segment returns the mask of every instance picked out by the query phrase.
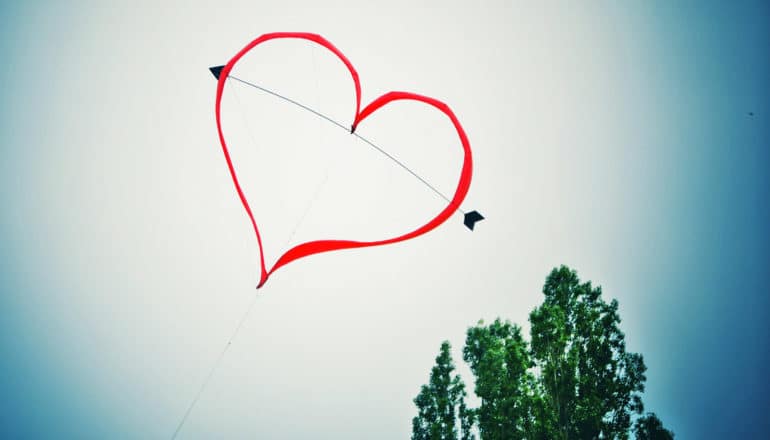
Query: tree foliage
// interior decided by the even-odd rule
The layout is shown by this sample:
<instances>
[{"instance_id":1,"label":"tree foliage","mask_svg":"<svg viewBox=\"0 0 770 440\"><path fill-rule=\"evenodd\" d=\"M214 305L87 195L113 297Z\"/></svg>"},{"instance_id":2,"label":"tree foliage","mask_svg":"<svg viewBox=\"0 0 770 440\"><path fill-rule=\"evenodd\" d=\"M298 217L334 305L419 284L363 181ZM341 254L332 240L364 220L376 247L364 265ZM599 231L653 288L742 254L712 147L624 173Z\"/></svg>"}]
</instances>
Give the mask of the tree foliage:
<instances>
[{"instance_id":1,"label":"tree foliage","mask_svg":"<svg viewBox=\"0 0 770 440\"><path fill-rule=\"evenodd\" d=\"M421 386L420 394L413 400L418 409L418 415L412 420L412 440L454 440L458 439L457 420L465 421L461 424L462 440L470 439L470 428L473 422L468 420L472 413L465 407L464 398L466 394L464 384L459 376L453 373L455 368L451 355L451 346L448 341L444 341L441 346L439 354L436 358L436 365L432 368L429 384Z\"/></svg>"},{"instance_id":2,"label":"tree foliage","mask_svg":"<svg viewBox=\"0 0 770 440\"><path fill-rule=\"evenodd\" d=\"M454 370L448 342L444 342L431 374L429 385L423 385L420 393L414 401L418 408L418 416L413 419L413 440L458 439L457 421L460 421L460 439L471 439L476 428L482 440L551 439L627 439L635 416L634 432L638 440L666 440L674 438L653 413L638 418L643 410L641 395L644 389L646 367L640 354L627 352L624 333L619 329L620 319L617 300L606 302L601 297L601 288L580 282L575 271L563 266L549 273L543 288L544 302L530 313L531 344L525 340L519 326L499 319L488 325L482 321L467 330L463 356L475 377L475 393L482 402L478 408L470 409L465 406L466 389L458 376L451 376Z\"/></svg>"},{"instance_id":3,"label":"tree foliage","mask_svg":"<svg viewBox=\"0 0 770 440\"><path fill-rule=\"evenodd\" d=\"M662 423L655 413L648 413L647 415L636 420L634 427L634 430L637 440L674 440L674 433L664 428Z\"/></svg>"},{"instance_id":4,"label":"tree foliage","mask_svg":"<svg viewBox=\"0 0 770 440\"><path fill-rule=\"evenodd\" d=\"M483 439L495 440L532 438L537 430L533 407L536 397L534 376L528 370L534 366L529 354L528 347L522 336L520 327L498 319L488 326L481 321L477 326L468 328L465 347L463 351L464 359L469 365L476 379L475 392L482 402L476 413L480 434Z\"/></svg>"},{"instance_id":5,"label":"tree foliage","mask_svg":"<svg viewBox=\"0 0 770 440\"><path fill-rule=\"evenodd\" d=\"M624 334L619 328L620 319L616 299L607 304L601 297L601 287L592 287L590 281L581 285L575 272L564 266L553 270L546 280L543 290L545 302L530 313L532 354L541 372L540 380L546 393L546 401L556 423L549 428L554 439L625 438L631 426L631 415L642 413L643 407L640 394L644 389L646 367L640 354L626 352Z\"/></svg>"}]
</instances>

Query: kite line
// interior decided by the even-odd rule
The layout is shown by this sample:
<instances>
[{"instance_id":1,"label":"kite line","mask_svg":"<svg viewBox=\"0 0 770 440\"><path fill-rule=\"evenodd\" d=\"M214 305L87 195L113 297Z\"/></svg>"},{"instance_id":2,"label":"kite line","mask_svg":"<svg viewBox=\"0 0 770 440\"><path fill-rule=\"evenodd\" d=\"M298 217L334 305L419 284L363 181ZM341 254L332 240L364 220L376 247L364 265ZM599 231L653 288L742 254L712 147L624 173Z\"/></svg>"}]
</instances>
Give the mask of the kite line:
<instances>
[{"instance_id":1,"label":"kite line","mask_svg":"<svg viewBox=\"0 0 770 440\"><path fill-rule=\"evenodd\" d=\"M197 403L206 387L212 378L215 372L218 368L225 354L240 331L241 328L256 302L258 294L255 294L248 308L241 318L233 332L222 350L216 360L187 409L184 414L173 434L171 440L175 439L181 430L188 417Z\"/></svg>"}]
</instances>

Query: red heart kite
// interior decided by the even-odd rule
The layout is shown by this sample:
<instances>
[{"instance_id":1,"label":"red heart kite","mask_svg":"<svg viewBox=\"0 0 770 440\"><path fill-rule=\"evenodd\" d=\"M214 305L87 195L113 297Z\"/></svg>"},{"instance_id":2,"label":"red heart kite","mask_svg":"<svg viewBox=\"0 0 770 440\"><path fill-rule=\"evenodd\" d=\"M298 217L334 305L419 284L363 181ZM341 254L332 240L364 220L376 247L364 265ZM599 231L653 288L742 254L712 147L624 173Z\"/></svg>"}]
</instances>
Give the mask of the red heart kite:
<instances>
[{"instance_id":1,"label":"red heart kite","mask_svg":"<svg viewBox=\"0 0 770 440\"><path fill-rule=\"evenodd\" d=\"M472 176L472 156L470 144L465 132L459 121L448 105L434 98L408 92L391 91L377 98L360 110L361 90L358 74L352 64L339 49L320 35L308 33L283 32L265 34L252 41L240 51L225 65L209 68L218 80L215 107L217 125L220 142L233 182L241 202L251 221L257 240L260 252L261 277L257 288L262 287L272 273L282 266L304 257L328 251L392 244L417 237L430 231L442 224L457 210L464 213L464 223L472 231L475 223L484 218L477 211L463 212L460 207L469 189ZM285 252L268 271L265 265L262 243L258 226L246 197L239 183L227 146L222 129L220 115L221 101L227 78L232 78L279 97L303 108L347 130L345 126L297 102L256 85L231 76L230 72L241 58L256 46L267 41L281 38L302 39L318 44L335 54L346 66L354 82L356 93L356 111L349 131L381 151L416 177L447 201L448 205L437 215L422 226L414 230L398 236L375 241L319 240L299 244ZM464 156L460 177L453 196L450 200L400 162L369 141L354 133L357 127L380 108L393 101L408 100L421 102L433 107L447 116L454 125L462 145Z\"/></svg>"}]
</instances>

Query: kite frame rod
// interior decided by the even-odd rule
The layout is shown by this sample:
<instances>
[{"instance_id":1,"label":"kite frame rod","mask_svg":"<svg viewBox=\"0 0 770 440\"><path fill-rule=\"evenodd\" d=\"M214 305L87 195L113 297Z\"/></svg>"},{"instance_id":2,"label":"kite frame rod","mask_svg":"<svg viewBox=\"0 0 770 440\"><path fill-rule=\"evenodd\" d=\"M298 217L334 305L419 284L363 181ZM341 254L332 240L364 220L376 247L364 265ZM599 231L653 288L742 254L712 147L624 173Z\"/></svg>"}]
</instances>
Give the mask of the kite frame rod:
<instances>
[{"instance_id":1,"label":"kite frame rod","mask_svg":"<svg viewBox=\"0 0 770 440\"><path fill-rule=\"evenodd\" d=\"M322 113L310 107L295 100L280 94L274 91L248 81L244 80L232 75L228 75L228 78L231 78L243 84L257 89L304 109L342 129L350 133L382 154L398 165L417 179L430 189L436 194L447 202L451 203L451 200L422 177L408 167L395 157L368 139L355 132L351 132L350 128ZM462 208L458 207L457 210L464 215L466 214Z\"/></svg>"}]
</instances>

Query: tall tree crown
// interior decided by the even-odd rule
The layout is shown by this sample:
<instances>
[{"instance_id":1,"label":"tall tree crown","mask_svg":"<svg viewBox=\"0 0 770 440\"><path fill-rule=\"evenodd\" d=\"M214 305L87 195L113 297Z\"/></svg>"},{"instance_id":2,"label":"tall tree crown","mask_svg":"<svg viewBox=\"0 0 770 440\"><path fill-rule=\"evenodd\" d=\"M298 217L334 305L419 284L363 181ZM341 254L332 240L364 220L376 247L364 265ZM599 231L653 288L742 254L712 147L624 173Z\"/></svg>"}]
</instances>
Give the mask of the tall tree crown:
<instances>
[{"instance_id":1,"label":"tall tree crown","mask_svg":"<svg viewBox=\"0 0 770 440\"><path fill-rule=\"evenodd\" d=\"M465 389L458 376L452 376L454 365L449 354L449 342L444 342L431 374L430 384L424 386L415 400L420 414L413 421L413 439L456 439L459 434L463 440L472 438L472 426L476 427L482 440L551 439L627 439L635 416L634 432L639 440L668 440L674 437L653 413L639 418L643 410L641 395L644 389L646 367L640 354L627 352L616 299L607 303L602 297L602 290L589 282L581 283L576 272L562 265L548 274L543 289L544 301L529 314L531 343L525 340L519 326L499 319L488 325L482 321L467 330L463 356L475 377L474 391L482 403L478 408L470 409L465 406ZM456 420L460 420L461 430L456 429Z\"/></svg>"}]
</instances>

